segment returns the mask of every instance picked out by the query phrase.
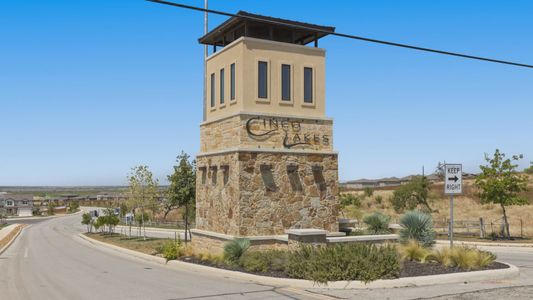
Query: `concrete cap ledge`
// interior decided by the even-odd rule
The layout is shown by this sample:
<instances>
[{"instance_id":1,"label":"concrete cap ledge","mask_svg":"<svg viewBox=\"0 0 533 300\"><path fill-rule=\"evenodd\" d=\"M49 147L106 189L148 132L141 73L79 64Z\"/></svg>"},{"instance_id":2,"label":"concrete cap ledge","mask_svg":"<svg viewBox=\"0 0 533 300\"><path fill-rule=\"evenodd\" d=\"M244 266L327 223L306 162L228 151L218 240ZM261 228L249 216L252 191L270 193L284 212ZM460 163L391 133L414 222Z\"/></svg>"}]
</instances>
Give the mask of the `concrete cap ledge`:
<instances>
[{"instance_id":1,"label":"concrete cap ledge","mask_svg":"<svg viewBox=\"0 0 533 300\"><path fill-rule=\"evenodd\" d=\"M194 234L200 235L217 238L223 240L229 240L227 241L233 240L237 238L245 238L251 241L269 241L273 240L278 241L285 242L289 241L286 235L277 235L255 236L244 236L246 237L235 236L219 233L208 231L196 229L191 229L191 232Z\"/></svg>"},{"instance_id":2,"label":"concrete cap ledge","mask_svg":"<svg viewBox=\"0 0 533 300\"><path fill-rule=\"evenodd\" d=\"M309 288L326 287L332 289L359 289L392 288L435 285L439 284L473 282L478 281L507 279L519 276L520 272L517 267L509 264L509 268L504 269L477 271L414 277L409 277L387 280L379 280L371 282L367 284L361 281L338 281L330 282L326 285L320 285L308 280L284 278L279 278L257 275L241 272L222 269L175 260L166 263L167 267L178 270L208 274L211 276L219 276L222 278L229 278L256 283L279 286L287 286L299 288ZM104 243L88 237L80 233L79 237L96 247L102 247L114 250L121 253L152 262L165 265L165 259L135 251Z\"/></svg>"},{"instance_id":3,"label":"concrete cap ledge","mask_svg":"<svg viewBox=\"0 0 533 300\"><path fill-rule=\"evenodd\" d=\"M327 233L327 231L326 230L316 229L288 229L290 230L286 230L285 232L290 235L302 236L321 235L326 235Z\"/></svg>"},{"instance_id":4,"label":"concrete cap ledge","mask_svg":"<svg viewBox=\"0 0 533 300\"><path fill-rule=\"evenodd\" d=\"M388 234L384 235L366 235L356 236L334 237L327 237L327 242L330 243L353 242L357 242L376 241L393 241L398 240L398 235L394 234Z\"/></svg>"}]
</instances>

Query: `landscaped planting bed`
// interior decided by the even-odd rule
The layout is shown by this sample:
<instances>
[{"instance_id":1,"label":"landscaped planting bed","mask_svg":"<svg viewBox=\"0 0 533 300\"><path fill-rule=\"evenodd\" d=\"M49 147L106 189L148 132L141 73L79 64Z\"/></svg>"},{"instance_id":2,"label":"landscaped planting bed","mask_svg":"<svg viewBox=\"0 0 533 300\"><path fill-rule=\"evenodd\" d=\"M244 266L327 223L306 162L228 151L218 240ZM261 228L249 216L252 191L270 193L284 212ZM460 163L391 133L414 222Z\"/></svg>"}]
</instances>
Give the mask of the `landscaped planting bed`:
<instances>
[{"instance_id":1,"label":"landscaped planting bed","mask_svg":"<svg viewBox=\"0 0 533 300\"><path fill-rule=\"evenodd\" d=\"M496 262L494 254L472 248L457 246L452 249L444 248L433 250L421 246L416 242L412 241L405 245L343 244L317 247L303 246L298 250L293 252L277 250L263 251L255 251L247 250L246 243L241 241L240 247L236 241L228 243L231 247L226 246L224 256L215 256L207 254L178 256L182 261L226 269L251 273L266 276L312 280L319 283L343 280L351 281L356 280L368 282L380 279L393 279L405 277L445 274L462 272L508 268L508 265Z\"/></svg>"}]
</instances>

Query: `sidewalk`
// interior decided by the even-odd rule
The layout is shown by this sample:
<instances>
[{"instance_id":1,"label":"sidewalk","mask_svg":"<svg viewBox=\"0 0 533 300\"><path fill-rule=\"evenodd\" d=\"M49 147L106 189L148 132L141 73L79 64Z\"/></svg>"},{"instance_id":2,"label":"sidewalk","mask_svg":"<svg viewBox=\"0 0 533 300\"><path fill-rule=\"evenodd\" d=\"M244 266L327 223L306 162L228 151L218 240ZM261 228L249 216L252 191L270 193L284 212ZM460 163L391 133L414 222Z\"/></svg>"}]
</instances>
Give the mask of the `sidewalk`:
<instances>
[{"instance_id":1,"label":"sidewalk","mask_svg":"<svg viewBox=\"0 0 533 300\"><path fill-rule=\"evenodd\" d=\"M5 227L0 230L0 242L11 233L11 231L15 230L19 224L12 224Z\"/></svg>"},{"instance_id":2,"label":"sidewalk","mask_svg":"<svg viewBox=\"0 0 533 300\"><path fill-rule=\"evenodd\" d=\"M483 246L504 247L533 247L533 243L516 243L494 242L480 242L466 241L454 240L454 245L476 246ZM449 240L436 240L436 244L441 245L449 245Z\"/></svg>"}]
</instances>

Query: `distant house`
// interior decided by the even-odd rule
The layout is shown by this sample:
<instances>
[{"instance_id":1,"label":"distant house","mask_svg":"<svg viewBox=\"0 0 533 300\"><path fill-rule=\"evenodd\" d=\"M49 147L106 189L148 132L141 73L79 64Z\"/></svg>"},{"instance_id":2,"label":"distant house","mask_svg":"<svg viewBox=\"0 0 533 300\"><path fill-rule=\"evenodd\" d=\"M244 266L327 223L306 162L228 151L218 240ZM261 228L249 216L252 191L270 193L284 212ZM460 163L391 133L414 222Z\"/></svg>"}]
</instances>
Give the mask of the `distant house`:
<instances>
[{"instance_id":1,"label":"distant house","mask_svg":"<svg viewBox=\"0 0 533 300\"><path fill-rule=\"evenodd\" d=\"M13 195L5 194L0 196L0 209L5 212L9 216L33 216L33 196L29 195Z\"/></svg>"}]
</instances>

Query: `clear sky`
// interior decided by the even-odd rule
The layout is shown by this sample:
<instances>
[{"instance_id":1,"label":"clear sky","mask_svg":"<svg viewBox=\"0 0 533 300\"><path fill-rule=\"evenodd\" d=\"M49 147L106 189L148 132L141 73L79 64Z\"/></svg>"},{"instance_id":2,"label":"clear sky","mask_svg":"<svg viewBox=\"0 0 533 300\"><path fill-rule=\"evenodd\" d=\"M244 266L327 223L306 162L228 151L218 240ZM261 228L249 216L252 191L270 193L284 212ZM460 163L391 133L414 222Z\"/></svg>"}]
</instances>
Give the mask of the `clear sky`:
<instances>
[{"instance_id":1,"label":"clear sky","mask_svg":"<svg viewBox=\"0 0 533 300\"><path fill-rule=\"evenodd\" d=\"M203 34L203 14L139 0L27 0L23 1L3 1L0 5L0 185L124 185L130 168L139 164L147 164L162 182L170 172L177 154L182 150L194 155L199 151L199 126L202 116L202 47L196 40ZM339 174L341 180L404 175L420 172L423 165L432 171L438 161L463 162L466 171L476 171L485 153L499 148L508 154L521 153L525 155L520 167L526 167L533 158L533 70L425 53L327 36L319 44L327 50L327 115L334 118L334 145L339 154ZM210 0L210 8L232 12L239 10L336 27L339 32L533 64L533 1L378 1L243 0L235 1ZM211 17L210 29L222 21L224 17ZM182 0L183 3L202 6L202 0Z\"/></svg>"}]
</instances>

